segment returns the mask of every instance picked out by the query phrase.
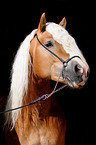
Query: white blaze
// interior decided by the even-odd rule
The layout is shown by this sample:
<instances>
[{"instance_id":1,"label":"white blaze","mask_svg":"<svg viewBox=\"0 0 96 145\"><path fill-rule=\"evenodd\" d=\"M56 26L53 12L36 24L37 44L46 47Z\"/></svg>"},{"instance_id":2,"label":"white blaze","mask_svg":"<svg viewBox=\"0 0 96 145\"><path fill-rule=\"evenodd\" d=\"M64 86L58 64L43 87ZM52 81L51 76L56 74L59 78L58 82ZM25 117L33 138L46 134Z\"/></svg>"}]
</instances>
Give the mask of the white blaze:
<instances>
[{"instance_id":1,"label":"white blaze","mask_svg":"<svg viewBox=\"0 0 96 145\"><path fill-rule=\"evenodd\" d=\"M46 29L48 33L49 31L50 35L51 33L53 37L55 41L56 41L63 46L63 47L66 52L67 53L71 56L70 57L77 55L81 58L82 62L86 64L84 65L87 65L86 61L78 47L76 43L74 38L69 34L67 30L64 29L64 28L57 24L53 23L48 23ZM74 58L76 59L80 61L80 59L78 58Z\"/></svg>"}]
</instances>

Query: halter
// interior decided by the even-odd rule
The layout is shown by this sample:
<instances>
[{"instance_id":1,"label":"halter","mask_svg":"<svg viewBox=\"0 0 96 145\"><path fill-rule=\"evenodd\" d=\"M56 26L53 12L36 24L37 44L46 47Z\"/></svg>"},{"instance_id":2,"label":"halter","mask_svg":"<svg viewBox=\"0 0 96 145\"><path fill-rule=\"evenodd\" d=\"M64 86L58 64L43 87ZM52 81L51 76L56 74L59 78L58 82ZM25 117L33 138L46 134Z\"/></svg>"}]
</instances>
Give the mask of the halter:
<instances>
[{"instance_id":1,"label":"halter","mask_svg":"<svg viewBox=\"0 0 96 145\"><path fill-rule=\"evenodd\" d=\"M61 58L58 56L53 52L49 49L43 44L41 43L38 37L37 32L34 36L35 38L35 35L37 39L40 44L48 51L53 55L59 59L63 64L64 66L66 64L74 58L77 57L80 59L82 59L78 56L74 56L70 58L65 61Z\"/></svg>"},{"instance_id":2,"label":"halter","mask_svg":"<svg viewBox=\"0 0 96 145\"><path fill-rule=\"evenodd\" d=\"M13 111L26 107L34 104L40 101L45 100L52 96L54 94L67 86L68 85L64 85L56 90L60 77L63 70L64 69L61 69L60 74L56 83L53 90L50 94L47 94L43 95L37 99L33 101L28 104L15 108L7 110L0 112L0 115L5 113ZM38 42L39 42L42 47L43 45L43 49L44 48L48 51L53 55L59 59L62 63L64 67L65 70L66 65L67 67L68 62L72 60L72 59L78 57L76 58L82 59L78 56L73 56L65 61L61 58L58 56L44 45L45 44L42 44L38 37L37 33L33 36L36 37Z\"/></svg>"}]
</instances>

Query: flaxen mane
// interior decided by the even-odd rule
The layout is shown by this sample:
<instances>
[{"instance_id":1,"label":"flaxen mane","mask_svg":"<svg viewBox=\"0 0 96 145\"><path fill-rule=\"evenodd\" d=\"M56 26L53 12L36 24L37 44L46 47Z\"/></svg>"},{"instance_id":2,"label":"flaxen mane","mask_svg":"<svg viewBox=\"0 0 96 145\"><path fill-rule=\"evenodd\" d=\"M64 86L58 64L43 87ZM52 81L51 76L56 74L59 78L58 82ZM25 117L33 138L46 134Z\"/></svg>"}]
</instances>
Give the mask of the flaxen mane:
<instances>
[{"instance_id":1,"label":"flaxen mane","mask_svg":"<svg viewBox=\"0 0 96 145\"><path fill-rule=\"evenodd\" d=\"M21 106L23 102L23 96L27 94L28 86L28 77L30 73L31 63L31 58L29 52L30 46L30 42L33 38L36 31L37 31L36 29L32 31L25 39L22 43L19 49L18 50L18 51L14 60L14 61L12 69L12 74L11 85L8 101L6 106L6 110L13 108L15 108ZM16 110L16 111L11 112L5 115L6 119L9 125L11 122L11 127L14 127L18 117L18 115L20 112L20 110Z\"/></svg>"}]
</instances>

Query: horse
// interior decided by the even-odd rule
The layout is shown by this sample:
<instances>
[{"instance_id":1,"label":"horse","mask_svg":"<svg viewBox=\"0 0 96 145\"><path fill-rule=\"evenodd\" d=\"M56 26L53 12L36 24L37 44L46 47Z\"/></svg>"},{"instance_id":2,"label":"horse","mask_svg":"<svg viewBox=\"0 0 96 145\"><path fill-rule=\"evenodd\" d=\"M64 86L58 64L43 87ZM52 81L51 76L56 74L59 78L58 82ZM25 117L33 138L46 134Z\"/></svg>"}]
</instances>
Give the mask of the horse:
<instances>
[{"instance_id":1,"label":"horse","mask_svg":"<svg viewBox=\"0 0 96 145\"><path fill-rule=\"evenodd\" d=\"M58 83L73 88L80 88L84 86L88 79L90 69L83 55L78 47L74 38L70 35L66 29L66 20L65 16L59 24L51 22L46 23L45 12L41 16L38 28L33 30L24 40L20 46L15 57L12 68L11 77L11 83L10 90L5 111L12 108L16 108L20 106L25 105L37 99L45 94L51 94L44 99L38 102L33 105L9 112L5 114L6 121L7 127L11 130L15 129L19 142L19 144L24 145L56 145L60 144L61 145L65 145L66 124L66 120L63 109L58 101L59 95L56 98L55 91ZM51 81L56 82L55 89L52 91Z\"/></svg>"}]
</instances>

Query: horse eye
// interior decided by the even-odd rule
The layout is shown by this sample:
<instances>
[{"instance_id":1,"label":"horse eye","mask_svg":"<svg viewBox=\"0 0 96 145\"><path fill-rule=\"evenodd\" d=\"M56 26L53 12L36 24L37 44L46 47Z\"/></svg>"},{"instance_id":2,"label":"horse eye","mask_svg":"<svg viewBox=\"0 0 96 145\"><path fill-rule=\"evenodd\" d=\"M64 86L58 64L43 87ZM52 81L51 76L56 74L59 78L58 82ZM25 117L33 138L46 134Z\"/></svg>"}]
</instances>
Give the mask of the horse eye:
<instances>
[{"instance_id":1,"label":"horse eye","mask_svg":"<svg viewBox=\"0 0 96 145\"><path fill-rule=\"evenodd\" d=\"M51 42L53 41L47 41L46 43L45 41L45 46L48 47L53 47L55 45Z\"/></svg>"}]
</instances>

